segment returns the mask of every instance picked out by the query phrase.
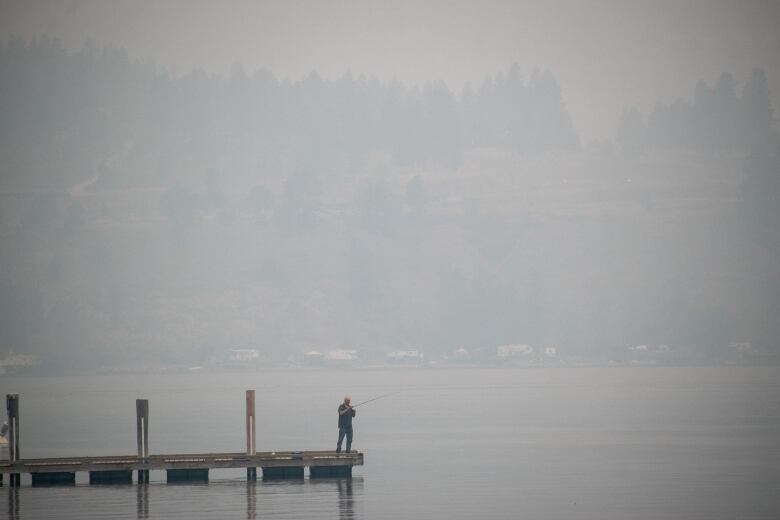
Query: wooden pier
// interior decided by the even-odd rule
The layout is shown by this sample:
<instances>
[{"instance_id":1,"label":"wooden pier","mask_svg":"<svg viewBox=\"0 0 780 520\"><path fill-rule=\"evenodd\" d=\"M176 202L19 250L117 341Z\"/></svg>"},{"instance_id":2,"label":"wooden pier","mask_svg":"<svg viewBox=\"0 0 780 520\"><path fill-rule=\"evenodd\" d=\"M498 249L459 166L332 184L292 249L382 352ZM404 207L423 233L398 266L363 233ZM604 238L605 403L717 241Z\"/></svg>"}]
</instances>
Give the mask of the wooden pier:
<instances>
[{"instance_id":1,"label":"wooden pier","mask_svg":"<svg viewBox=\"0 0 780 520\"><path fill-rule=\"evenodd\" d=\"M136 400L137 434L137 454L113 456L23 459L19 455L19 395L13 394L7 395L7 406L9 421L9 461L0 461L0 486L3 486L3 476L8 473L10 486L20 486L20 474L31 474L33 486L46 485L74 485L77 472L89 472L89 484L132 484L135 471L138 483L149 483L149 471L165 470L167 483L207 481L209 469L226 468L247 468L247 480L257 480L257 468L262 468L262 479L304 479L304 467L309 467L309 478L352 478L352 466L363 465L363 456L362 452L340 453L324 451L255 452L255 431L254 391L249 389L246 394L246 416L247 452L229 453L149 454L149 408L147 400Z\"/></svg>"}]
</instances>

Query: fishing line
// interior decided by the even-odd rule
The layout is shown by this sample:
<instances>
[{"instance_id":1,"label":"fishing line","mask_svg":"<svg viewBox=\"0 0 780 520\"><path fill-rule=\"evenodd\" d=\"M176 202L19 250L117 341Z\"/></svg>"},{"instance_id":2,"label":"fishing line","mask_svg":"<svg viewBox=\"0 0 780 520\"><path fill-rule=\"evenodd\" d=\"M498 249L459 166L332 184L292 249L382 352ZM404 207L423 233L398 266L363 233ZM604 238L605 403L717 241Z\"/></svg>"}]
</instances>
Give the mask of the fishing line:
<instances>
[{"instance_id":1,"label":"fishing line","mask_svg":"<svg viewBox=\"0 0 780 520\"><path fill-rule=\"evenodd\" d=\"M393 392L386 394L384 394L362 402L355 405L351 406L353 409L357 407L368 403L373 401L401 393L403 391L395 391L397 392Z\"/></svg>"}]
</instances>

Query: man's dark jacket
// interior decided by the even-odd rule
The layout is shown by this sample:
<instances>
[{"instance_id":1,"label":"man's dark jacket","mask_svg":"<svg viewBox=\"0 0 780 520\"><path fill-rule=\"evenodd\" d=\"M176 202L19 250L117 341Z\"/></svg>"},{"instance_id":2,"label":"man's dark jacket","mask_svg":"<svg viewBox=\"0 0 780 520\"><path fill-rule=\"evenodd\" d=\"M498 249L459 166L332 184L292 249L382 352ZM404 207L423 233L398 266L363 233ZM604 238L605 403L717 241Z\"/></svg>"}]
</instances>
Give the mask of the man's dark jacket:
<instances>
[{"instance_id":1,"label":"man's dark jacket","mask_svg":"<svg viewBox=\"0 0 780 520\"><path fill-rule=\"evenodd\" d=\"M354 409L347 413L341 414L348 406L342 403L338 409L339 414L339 418L338 425L339 429L352 429L352 418L356 415L356 411Z\"/></svg>"}]
</instances>

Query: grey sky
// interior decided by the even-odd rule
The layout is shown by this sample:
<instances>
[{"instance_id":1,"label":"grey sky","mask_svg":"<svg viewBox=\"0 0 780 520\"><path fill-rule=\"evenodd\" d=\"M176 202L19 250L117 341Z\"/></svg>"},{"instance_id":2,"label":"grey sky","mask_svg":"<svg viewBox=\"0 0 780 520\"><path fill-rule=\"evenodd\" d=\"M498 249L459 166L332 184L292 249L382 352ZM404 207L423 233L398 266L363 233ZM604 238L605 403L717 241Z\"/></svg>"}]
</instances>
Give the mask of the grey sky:
<instances>
[{"instance_id":1,"label":"grey sky","mask_svg":"<svg viewBox=\"0 0 780 520\"><path fill-rule=\"evenodd\" d=\"M635 104L648 110L655 102L690 96L695 80L714 82L721 71L731 71L742 82L753 66L765 67L776 102L780 84L780 5L776 2L508 2L404 1L382 2L371 0L328 2L200 2L180 0L157 2L64 0L28 2L1 2L0 35L5 38L12 34L29 37L44 33L61 38L69 47L78 48L88 37L98 44L113 43L126 47L132 56L154 57L160 65L174 65L179 72L196 66L225 73L236 60L250 70L265 66L280 77L297 78L314 69L329 78L350 71L415 82L442 78L457 92L466 80L479 84L487 73L500 72L516 61L526 74L536 65L551 69L560 80L567 103L585 142L592 138L611 138L622 107Z\"/></svg>"}]
</instances>

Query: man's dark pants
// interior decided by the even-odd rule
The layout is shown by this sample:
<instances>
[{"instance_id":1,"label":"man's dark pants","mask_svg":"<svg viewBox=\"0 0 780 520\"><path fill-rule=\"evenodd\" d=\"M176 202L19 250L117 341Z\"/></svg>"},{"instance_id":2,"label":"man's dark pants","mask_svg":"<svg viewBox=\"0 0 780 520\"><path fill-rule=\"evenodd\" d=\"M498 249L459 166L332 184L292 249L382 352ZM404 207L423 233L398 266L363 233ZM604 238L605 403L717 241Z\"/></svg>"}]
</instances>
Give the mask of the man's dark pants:
<instances>
[{"instance_id":1,"label":"man's dark pants","mask_svg":"<svg viewBox=\"0 0 780 520\"><path fill-rule=\"evenodd\" d=\"M339 428L339 433L336 452L339 453L341 452L341 448L344 437L346 436L347 442L346 447L346 451L348 454L351 450L351 446L353 437L353 430L351 426L347 428Z\"/></svg>"}]
</instances>

